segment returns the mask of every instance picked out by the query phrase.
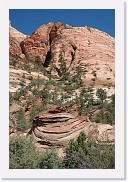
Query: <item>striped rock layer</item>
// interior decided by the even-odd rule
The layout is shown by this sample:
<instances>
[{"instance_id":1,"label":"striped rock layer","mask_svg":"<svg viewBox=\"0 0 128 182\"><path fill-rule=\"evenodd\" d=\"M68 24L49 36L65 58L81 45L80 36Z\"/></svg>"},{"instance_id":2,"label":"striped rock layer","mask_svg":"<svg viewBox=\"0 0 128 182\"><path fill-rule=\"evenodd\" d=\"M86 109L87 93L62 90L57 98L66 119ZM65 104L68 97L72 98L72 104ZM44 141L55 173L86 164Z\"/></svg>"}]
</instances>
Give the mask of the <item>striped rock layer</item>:
<instances>
[{"instance_id":1,"label":"striped rock layer","mask_svg":"<svg viewBox=\"0 0 128 182\"><path fill-rule=\"evenodd\" d=\"M84 131L87 136L88 136L90 140L94 140L98 142L114 142L115 131L114 127L108 124L103 124L93 123L89 121L88 121L87 117L80 117L67 113L58 113L54 114L43 114L39 116L34 119L33 124L31 131L32 132L32 136L35 142L39 143L43 146L49 146L49 147L53 146L60 147L66 147L70 140L75 139L78 137L81 131Z\"/></svg>"}]
</instances>

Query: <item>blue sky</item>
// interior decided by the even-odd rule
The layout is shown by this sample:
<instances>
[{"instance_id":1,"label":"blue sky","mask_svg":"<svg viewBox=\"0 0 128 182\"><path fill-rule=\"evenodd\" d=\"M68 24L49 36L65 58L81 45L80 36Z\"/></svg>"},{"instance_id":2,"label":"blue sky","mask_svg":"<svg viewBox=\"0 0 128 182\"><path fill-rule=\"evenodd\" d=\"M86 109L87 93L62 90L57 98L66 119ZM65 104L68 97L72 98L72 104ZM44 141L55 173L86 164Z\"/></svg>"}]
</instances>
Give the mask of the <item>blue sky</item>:
<instances>
[{"instance_id":1,"label":"blue sky","mask_svg":"<svg viewBox=\"0 0 128 182\"><path fill-rule=\"evenodd\" d=\"M107 33L113 37L115 37L115 10L111 9L68 9L52 9L54 10L46 9L11 9L9 12L9 18L11 21L13 27L25 34L30 35L40 26L43 24L46 24L50 22L61 22L64 24L68 24L74 26L86 26L86 25L103 31Z\"/></svg>"}]
</instances>

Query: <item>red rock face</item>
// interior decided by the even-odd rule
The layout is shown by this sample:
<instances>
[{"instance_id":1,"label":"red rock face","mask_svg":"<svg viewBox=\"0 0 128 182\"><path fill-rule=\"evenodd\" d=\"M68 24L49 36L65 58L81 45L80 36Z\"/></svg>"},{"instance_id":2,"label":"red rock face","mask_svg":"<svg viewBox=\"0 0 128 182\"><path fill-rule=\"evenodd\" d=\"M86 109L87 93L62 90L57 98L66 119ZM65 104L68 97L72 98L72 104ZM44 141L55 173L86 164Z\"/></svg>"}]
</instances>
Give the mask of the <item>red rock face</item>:
<instances>
[{"instance_id":1,"label":"red rock face","mask_svg":"<svg viewBox=\"0 0 128 182\"><path fill-rule=\"evenodd\" d=\"M11 51L10 55L14 56L20 53L26 54L30 59L31 61L35 61L36 56L40 56L41 61L45 65L46 61L54 55L54 63L59 70L59 56L61 52L66 62L66 65L69 69L71 73L74 72L75 67L79 66L83 69L83 73L82 78L87 85L91 83L93 85L101 85L114 86L115 80L115 42L113 38L104 32L98 30L93 28L87 27L75 27L65 26L61 23L56 23L52 22L43 26L39 27L35 32L33 32L31 36L24 39L21 43L21 50L18 43L11 43L10 49ZM21 35L20 38L21 41Z\"/></svg>"},{"instance_id":2,"label":"red rock face","mask_svg":"<svg viewBox=\"0 0 128 182\"><path fill-rule=\"evenodd\" d=\"M55 64L58 65L59 56L60 52L63 52L63 55L66 61L66 64L69 69L73 71L73 67L81 66L84 72L83 77L84 81L88 84L91 81L93 84L94 80L97 85L107 84L114 85L115 79L114 81L115 69L115 43L114 38L113 38L104 32L102 32L96 29L85 27L72 27L61 30L61 33L60 37L56 38L56 42L53 42L51 46L51 52L54 53L55 57Z\"/></svg>"},{"instance_id":3,"label":"red rock face","mask_svg":"<svg viewBox=\"0 0 128 182\"><path fill-rule=\"evenodd\" d=\"M52 41L56 38L60 31L63 26L61 23L54 23L52 22L46 25L43 25L34 32L33 33L30 37L25 39L25 40L21 42L21 46L23 51L23 53L28 55L31 61L35 61L36 56L40 56L42 63L44 63L46 58L47 53L50 51L50 45Z\"/></svg>"}]
</instances>

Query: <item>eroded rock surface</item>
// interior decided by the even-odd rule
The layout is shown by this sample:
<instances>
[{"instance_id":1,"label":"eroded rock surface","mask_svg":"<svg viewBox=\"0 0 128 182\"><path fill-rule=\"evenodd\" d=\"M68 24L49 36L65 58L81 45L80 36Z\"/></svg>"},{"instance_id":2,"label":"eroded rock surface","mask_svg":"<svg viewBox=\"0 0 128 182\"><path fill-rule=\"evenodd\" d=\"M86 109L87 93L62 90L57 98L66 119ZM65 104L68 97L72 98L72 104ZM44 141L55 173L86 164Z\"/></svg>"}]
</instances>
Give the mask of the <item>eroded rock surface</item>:
<instances>
[{"instance_id":1,"label":"eroded rock surface","mask_svg":"<svg viewBox=\"0 0 128 182\"><path fill-rule=\"evenodd\" d=\"M55 58L55 64L58 65L59 55L61 51L66 61L67 68L69 68L69 70L75 70L72 68L79 66L83 69L84 73L83 76L83 80L87 83L85 84L90 83L91 80L93 84L94 78L96 83L100 85L101 84L115 85L114 84L115 67L114 69L115 62L114 57L115 57L114 53L115 51L114 44L115 46L114 38L113 38L104 32L98 30L93 28L83 27L73 27L71 28L63 29L60 36L52 43L51 48L51 52L54 52Z\"/></svg>"},{"instance_id":2,"label":"eroded rock surface","mask_svg":"<svg viewBox=\"0 0 128 182\"><path fill-rule=\"evenodd\" d=\"M88 118L85 116L80 117L67 113L56 113L54 114L44 114L40 115L34 119L33 124L33 126L31 130L33 138L36 142L41 144L43 148L44 147L49 146L64 147L68 144L71 139L74 139L79 136L80 132L84 131L87 136L90 140L94 140L97 142L114 142L114 130L115 132L114 126L112 126L108 124L102 124L94 123L90 122Z\"/></svg>"},{"instance_id":3,"label":"eroded rock surface","mask_svg":"<svg viewBox=\"0 0 128 182\"><path fill-rule=\"evenodd\" d=\"M49 60L51 57L51 44L54 40L60 33L61 30L63 26L62 23L58 23L50 22L49 24L45 25L45 24L40 27L35 31L33 32L31 36L27 38L23 41L22 40L21 45L23 52L23 53L28 55L31 61L35 61L36 56L40 56L42 63L47 64L48 64Z\"/></svg>"},{"instance_id":4,"label":"eroded rock surface","mask_svg":"<svg viewBox=\"0 0 128 182\"><path fill-rule=\"evenodd\" d=\"M22 58L23 57L22 50L20 44L20 42L24 40L24 39L28 36L20 32L10 25L12 24L10 22L9 31L9 52L10 58L14 58L16 59L20 57Z\"/></svg>"},{"instance_id":5,"label":"eroded rock surface","mask_svg":"<svg viewBox=\"0 0 128 182\"><path fill-rule=\"evenodd\" d=\"M67 68L70 72L74 72L75 68L79 66L83 69L84 73L82 77L84 82L93 84L102 85L114 86L115 80L115 53L114 55L115 49L115 43L114 39L106 33L96 29L88 27L67 27L60 23L56 23L52 22L46 25L43 25L36 30L31 36L22 41L21 45L23 53L28 55L31 61L35 61L36 56L40 56L42 63L47 67L52 59L54 59L54 63L59 70L59 57L61 53L66 61Z\"/></svg>"},{"instance_id":6,"label":"eroded rock surface","mask_svg":"<svg viewBox=\"0 0 128 182\"><path fill-rule=\"evenodd\" d=\"M75 138L79 135L80 131L83 131L85 126L86 126L86 117L85 120L80 120L75 116L68 113L58 113L56 114L46 114L36 117L33 123L32 131L32 135L36 142L37 142L43 145L53 146L57 146L61 147L67 145L70 140Z\"/></svg>"}]
</instances>

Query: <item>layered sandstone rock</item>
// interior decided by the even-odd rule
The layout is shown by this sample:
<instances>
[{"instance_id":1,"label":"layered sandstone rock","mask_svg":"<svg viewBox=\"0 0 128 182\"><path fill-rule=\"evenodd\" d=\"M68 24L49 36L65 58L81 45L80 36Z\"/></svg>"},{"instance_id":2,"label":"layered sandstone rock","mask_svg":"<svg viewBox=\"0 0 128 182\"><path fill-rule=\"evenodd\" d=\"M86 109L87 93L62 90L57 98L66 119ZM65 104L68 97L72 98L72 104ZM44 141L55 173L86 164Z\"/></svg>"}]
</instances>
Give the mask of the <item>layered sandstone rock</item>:
<instances>
[{"instance_id":1,"label":"layered sandstone rock","mask_svg":"<svg viewBox=\"0 0 128 182\"><path fill-rule=\"evenodd\" d=\"M17 30L11 26L11 24L10 22L9 29L9 51L10 59L13 58L17 59L21 57L21 58L24 57L22 53L22 48L21 50L20 42L24 40L27 36L28 35L25 35Z\"/></svg>"},{"instance_id":2,"label":"layered sandstone rock","mask_svg":"<svg viewBox=\"0 0 128 182\"><path fill-rule=\"evenodd\" d=\"M79 135L80 131L83 131L85 126L86 126L86 118L83 120L81 120L75 116L68 113L59 113L55 114L44 114L37 117L35 119L33 123L32 132L33 137L35 140L37 142L43 145L54 146L62 147L66 145L67 145L70 140L75 138Z\"/></svg>"},{"instance_id":3,"label":"layered sandstone rock","mask_svg":"<svg viewBox=\"0 0 128 182\"><path fill-rule=\"evenodd\" d=\"M115 48L115 43L114 39L106 33L93 28L87 27L71 27L65 26L60 23L54 23L52 22L46 25L43 25L39 28L29 37L22 41L21 45L23 53L28 55L31 60L35 61L36 56L40 56L42 62L46 68L54 57L54 63L59 71L59 57L61 53L66 61L66 65L68 69L73 73L75 69L78 65L83 69L84 73L82 77L86 84L90 83L100 85L114 86L115 78L115 59L114 61L115 55L114 56Z\"/></svg>"},{"instance_id":4,"label":"layered sandstone rock","mask_svg":"<svg viewBox=\"0 0 128 182\"><path fill-rule=\"evenodd\" d=\"M85 84L90 83L90 81L94 82L95 79L95 83L99 84L99 85L104 83L105 86L106 82L109 85L114 85L115 66L115 59L114 61L115 56L114 54L115 50L114 45L115 45L114 38L113 38L106 33L93 28L83 27L73 27L69 29L64 29L61 31L61 35L56 40L54 44L54 41L51 45L51 50L52 54L54 52L55 57L54 59L56 60L55 64L58 65L59 55L61 51L66 61L66 64L69 69L70 70L74 70L75 67L79 66L83 69L84 73L83 76L83 80L87 83Z\"/></svg>"},{"instance_id":5,"label":"layered sandstone rock","mask_svg":"<svg viewBox=\"0 0 128 182\"><path fill-rule=\"evenodd\" d=\"M22 33L13 27L12 26L10 21L9 29L9 33L10 37L12 37L16 39L19 43L25 39L27 36L28 38L28 36Z\"/></svg>"},{"instance_id":6,"label":"layered sandstone rock","mask_svg":"<svg viewBox=\"0 0 128 182\"><path fill-rule=\"evenodd\" d=\"M34 32L33 32L31 36L27 38L23 41L21 42L21 46L24 54L27 54L31 60L31 61L35 61L36 56L40 56L42 63L45 63L46 58L49 57L50 59L51 55L51 44L54 39L59 35L61 30L63 26L62 23L58 23L50 22L49 24L45 25L45 24L40 27Z\"/></svg>"},{"instance_id":7,"label":"layered sandstone rock","mask_svg":"<svg viewBox=\"0 0 128 182\"><path fill-rule=\"evenodd\" d=\"M34 119L33 124L32 130L31 130L33 138L36 142L41 144L42 146L43 147L50 146L55 146L60 148L63 147L67 146L67 145L71 139L73 139L77 138L81 131L84 131L87 136L90 140L94 140L97 142L114 142L114 130L115 132L114 126L112 126L108 124L102 124L94 123L90 122L88 118L86 116L84 117L77 116L67 113L63 112L65 113L45 114L40 115Z\"/></svg>"}]
</instances>

